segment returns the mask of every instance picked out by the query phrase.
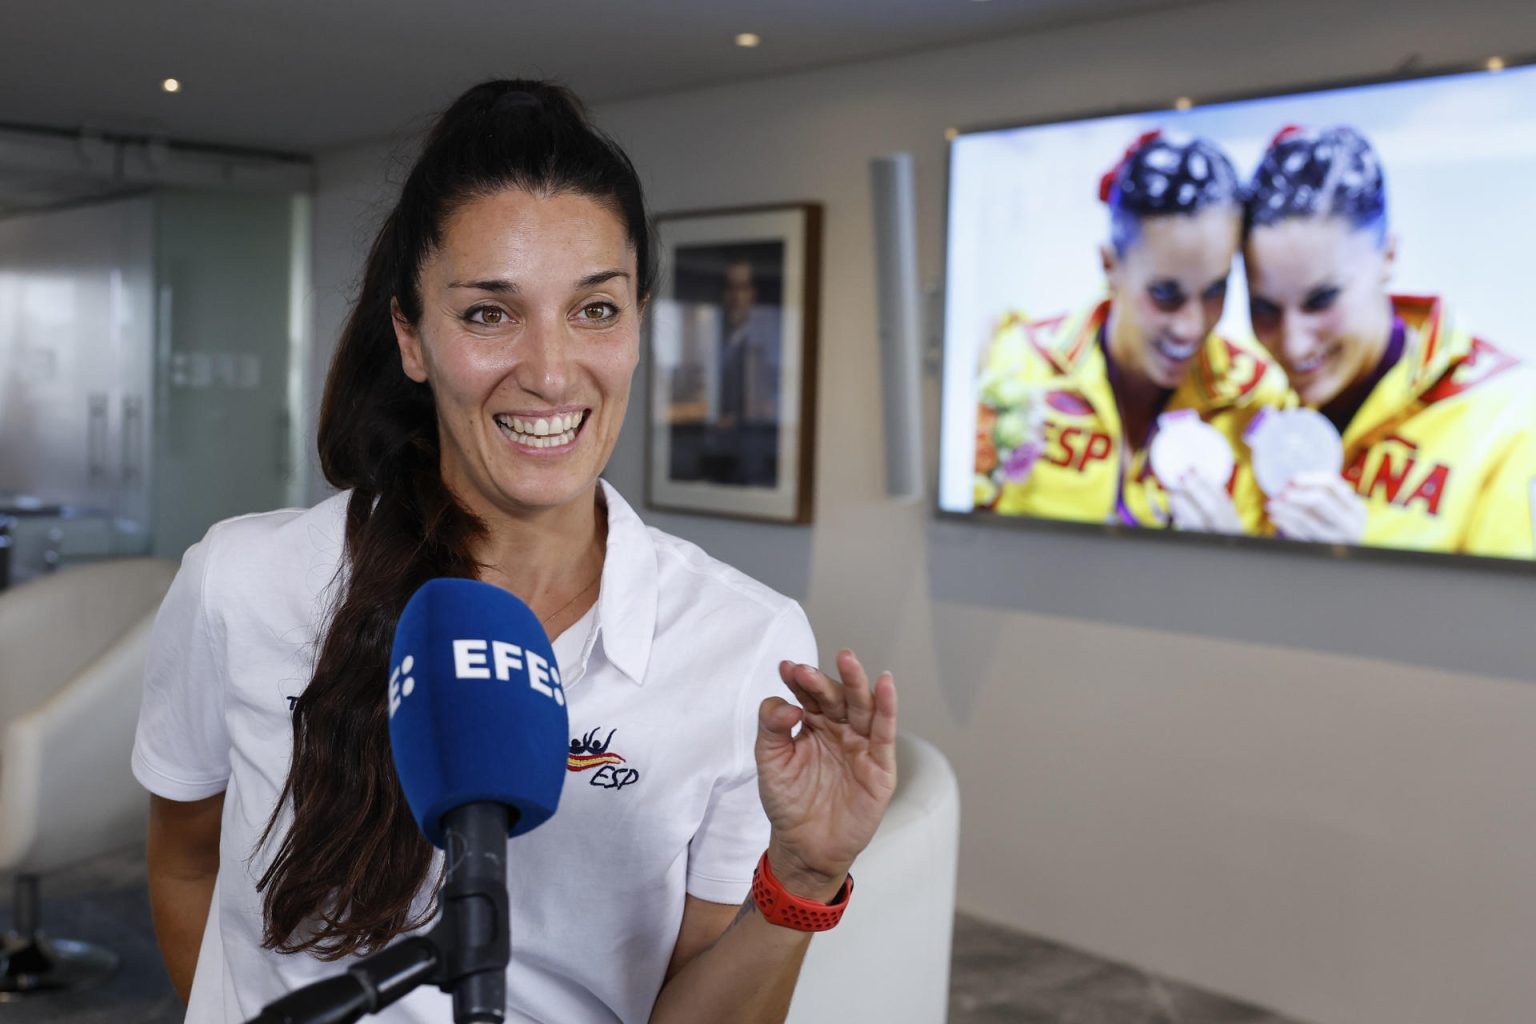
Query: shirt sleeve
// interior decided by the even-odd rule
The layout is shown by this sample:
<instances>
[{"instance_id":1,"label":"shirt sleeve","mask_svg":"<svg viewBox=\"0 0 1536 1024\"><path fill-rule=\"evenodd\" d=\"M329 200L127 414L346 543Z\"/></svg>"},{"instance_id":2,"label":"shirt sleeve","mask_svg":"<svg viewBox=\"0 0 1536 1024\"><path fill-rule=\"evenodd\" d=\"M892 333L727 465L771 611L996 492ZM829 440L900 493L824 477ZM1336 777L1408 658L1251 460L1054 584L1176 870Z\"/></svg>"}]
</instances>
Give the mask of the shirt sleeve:
<instances>
[{"instance_id":1,"label":"shirt sleeve","mask_svg":"<svg viewBox=\"0 0 1536 1024\"><path fill-rule=\"evenodd\" d=\"M689 846L687 894L713 903L740 904L750 891L752 873L769 840L769 825L759 796L755 752L759 706L765 698L776 695L796 704L795 698L779 677L777 666L781 660L818 664L816 641L806 616L798 604L791 602L777 617L755 651L735 709L736 754L733 771L717 781L701 823Z\"/></svg>"},{"instance_id":2,"label":"shirt sleeve","mask_svg":"<svg viewBox=\"0 0 1536 1024\"><path fill-rule=\"evenodd\" d=\"M225 669L223 635L214 628L208 607L208 585L215 533L211 532L188 550L155 618L147 654L141 705L131 762L134 777L151 793L176 801L190 802L213 796L226 788L230 774L230 743L224 716Z\"/></svg>"}]
</instances>

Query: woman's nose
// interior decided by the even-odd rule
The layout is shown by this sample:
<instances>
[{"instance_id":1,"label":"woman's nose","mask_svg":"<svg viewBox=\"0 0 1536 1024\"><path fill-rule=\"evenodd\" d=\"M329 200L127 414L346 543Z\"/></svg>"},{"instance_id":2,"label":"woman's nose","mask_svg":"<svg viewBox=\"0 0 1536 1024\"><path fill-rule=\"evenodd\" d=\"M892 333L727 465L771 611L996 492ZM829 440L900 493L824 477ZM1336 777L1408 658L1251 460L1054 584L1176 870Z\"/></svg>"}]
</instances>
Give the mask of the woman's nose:
<instances>
[{"instance_id":1,"label":"woman's nose","mask_svg":"<svg viewBox=\"0 0 1536 1024\"><path fill-rule=\"evenodd\" d=\"M562 400L569 380L569 346L562 330L563 322L552 322L548 317L536 317L529 321L519 341L515 374L518 383L524 390L553 402Z\"/></svg>"},{"instance_id":2,"label":"woman's nose","mask_svg":"<svg viewBox=\"0 0 1536 1024\"><path fill-rule=\"evenodd\" d=\"M1171 321L1173 329L1184 342L1200 340L1208 331L1201 303L1194 301L1186 301L1174 315Z\"/></svg>"},{"instance_id":3,"label":"woman's nose","mask_svg":"<svg viewBox=\"0 0 1536 1024\"><path fill-rule=\"evenodd\" d=\"M1282 350L1288 361L1300 361L1310 356L1315 345L1315 332L1304 316L1293 313L1285 317L1282 329Z\"/></svg>"}]
</instances>

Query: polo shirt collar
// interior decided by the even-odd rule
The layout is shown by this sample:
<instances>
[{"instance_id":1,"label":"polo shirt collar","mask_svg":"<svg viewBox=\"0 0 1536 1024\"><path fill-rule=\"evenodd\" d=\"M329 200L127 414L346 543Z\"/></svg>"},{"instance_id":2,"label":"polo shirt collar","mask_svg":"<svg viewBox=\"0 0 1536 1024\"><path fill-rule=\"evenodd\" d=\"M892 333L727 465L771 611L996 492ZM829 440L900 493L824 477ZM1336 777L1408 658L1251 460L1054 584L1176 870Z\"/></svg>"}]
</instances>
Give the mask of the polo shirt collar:
<instances>
[{"instance_id":1,"label":"polo shirt collar","mask_svg":"<svg viewBox=\"0 0 1536 1024\"><path fill-rule=\"evenodd\" d=\"M624 675L637 685L643 685L656 627L658 607L658 571L655 548L648 529L631 507L611 484L600 479L608 513L608 531L598 604L597 631L606 658Z\"/></svg>"}]
</instances>

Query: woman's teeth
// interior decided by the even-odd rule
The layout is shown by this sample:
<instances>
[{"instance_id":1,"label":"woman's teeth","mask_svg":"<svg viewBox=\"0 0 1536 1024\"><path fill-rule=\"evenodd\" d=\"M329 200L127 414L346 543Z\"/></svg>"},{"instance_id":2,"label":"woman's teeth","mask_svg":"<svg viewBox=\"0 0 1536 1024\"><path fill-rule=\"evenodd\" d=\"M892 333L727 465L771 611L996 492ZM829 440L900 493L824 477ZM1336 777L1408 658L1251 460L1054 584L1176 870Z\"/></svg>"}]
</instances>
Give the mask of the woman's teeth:
<instances>
[{"instance_id":1,"label":"woman's teeth","mask_svg":"<svg viewBox=\"0 0 1536 1024\"><path fill-rule=\"evenodd\" d=\"M499 427L517 443L531 448L548 448L559 447L573 442L584 418L585 413L574 413L537 418L498 416L494 419Z\"/></svg>"},{"instance_id":2,"label":"woman's teeth","mask_svg":"<svg viewBox=\"0 0 1536 1024\"><path fill-rule=\"evenodd\" d=\"M1159 338L1154 341L1154 346L1159 353L1169 360L1177 362L1186 360L1194 356L1198 348L1198 341L1181 344L1166 338Z\"/></svg>"}]
</instances>

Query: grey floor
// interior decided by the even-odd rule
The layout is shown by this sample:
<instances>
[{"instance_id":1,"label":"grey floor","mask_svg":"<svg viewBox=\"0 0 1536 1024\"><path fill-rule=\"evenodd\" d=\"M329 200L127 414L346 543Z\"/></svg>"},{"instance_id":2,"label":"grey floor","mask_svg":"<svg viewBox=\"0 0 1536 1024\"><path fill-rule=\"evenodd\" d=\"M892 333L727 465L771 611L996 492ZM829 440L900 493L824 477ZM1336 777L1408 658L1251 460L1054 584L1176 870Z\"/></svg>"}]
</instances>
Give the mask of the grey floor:
<instances>
[{"instance_id":1,"label":"grey floor","mask_svg":"<svg viewBox=\"0 0 1536 1024\"><path fill-rule=\"evenodd\" d=\"M1273 1013L1050 942L959 915L956 920L949 1024L1298 1024ZM103 943L121 954L121 966L108 980L90 992L51 994L0 1004L2 1024L109 1024L180 1024L181 1006L170 988L150 932L142 853L128 849L46 879L42 890L44 927L54 935ZM0 932L10 927L11 893L0 891Z\"/></svg>"}]
</instances>

